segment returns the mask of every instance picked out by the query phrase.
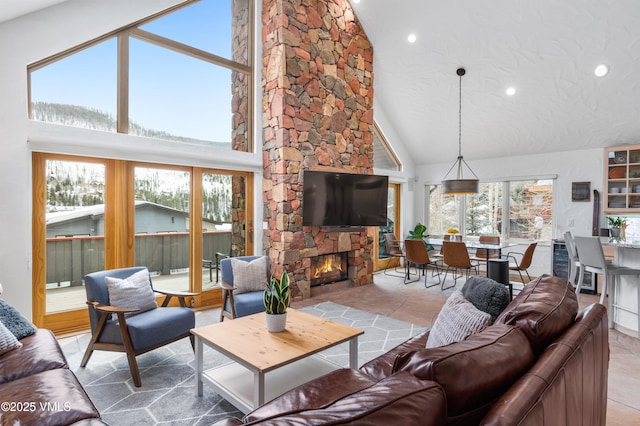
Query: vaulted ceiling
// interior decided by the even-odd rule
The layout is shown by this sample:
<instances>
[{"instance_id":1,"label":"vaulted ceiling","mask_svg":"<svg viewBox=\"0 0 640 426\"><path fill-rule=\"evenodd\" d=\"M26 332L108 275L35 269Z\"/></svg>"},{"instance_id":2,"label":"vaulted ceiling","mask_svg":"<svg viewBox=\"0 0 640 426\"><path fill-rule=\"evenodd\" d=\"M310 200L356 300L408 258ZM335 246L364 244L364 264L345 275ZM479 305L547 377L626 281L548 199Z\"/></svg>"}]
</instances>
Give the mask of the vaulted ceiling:
<instances>
[{"instance_id":1,"label":"vaulted ceiling","mask_svg":"<svg viewBox=\"0 0 640 426\"><path fill-rule=\"evenodd\" d=\"M468 71L462 79L462 151L466 160L609 146L617 144L640 143L640 3L636 0L492 0L488 1L466 0L447 1L411 0L362 0L352 5L374 46L375 106L383 108L395 130L418 164L454 161L458 150L458 121L459 83L456 69L462 66ZM599 79L593 72L598 64L607 64L610 73ZM517 89L513 97L504 93L509 86ZM407 37L414 33L416 41L409 44Z\"/></svg>"},{"instance_id":2,"label":"vaulted ceiling","mask_svg":"<svg viewBox=\"0 0 640 426\"><path fill-rule=\"evenodd\" d=\"M417 164L424 164L454 161L458 150L458 83L457 68L464 67L468 73L462 78L462 150L466 160L571 150L640 142L640 2L636 0L491 0L487 1L469 0L443 1L427 0L352 0L353 7L374 47L374 82L377 107L385 111L388 121ZM3 0L0 9L0 22L58 3L64 0ZM609 73L603 77L595 77L594 70L600 64L608 65ZM413 44L406 40L411 33L417 38ZM510 97L505 91L511 86L516 93Z\"/></svg>"}]
</instances>

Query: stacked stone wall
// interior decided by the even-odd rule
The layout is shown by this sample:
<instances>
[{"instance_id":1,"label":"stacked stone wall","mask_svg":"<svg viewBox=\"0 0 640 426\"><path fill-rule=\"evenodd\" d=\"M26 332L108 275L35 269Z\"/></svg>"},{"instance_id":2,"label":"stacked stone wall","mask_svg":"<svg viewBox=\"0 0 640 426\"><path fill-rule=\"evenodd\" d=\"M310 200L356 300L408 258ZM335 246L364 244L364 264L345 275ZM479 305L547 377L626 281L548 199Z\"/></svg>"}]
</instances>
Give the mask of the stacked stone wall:
<instances>
[{"instance_id":1,"label":"stacked stone wall","mask_svg":"<svg viewBox=\"0 0 640 426\"><path fill-rule=\"evenodd\" d=\"M373 49L347 1L338 0L264 0L262 9L263 41L262 85L263 89L263 188L264 216L268 224L263 243L271 262L273 272L279 274L286 270L292 278L294 297L309 297L309 269L312 256L337 252L349 252L349 278L354 286L373 282L373 228L368 228L363 232L329 232L325 227L302 227L303 170L329 170L365 174L373 174Z\"/></svg>"}]
</instances>

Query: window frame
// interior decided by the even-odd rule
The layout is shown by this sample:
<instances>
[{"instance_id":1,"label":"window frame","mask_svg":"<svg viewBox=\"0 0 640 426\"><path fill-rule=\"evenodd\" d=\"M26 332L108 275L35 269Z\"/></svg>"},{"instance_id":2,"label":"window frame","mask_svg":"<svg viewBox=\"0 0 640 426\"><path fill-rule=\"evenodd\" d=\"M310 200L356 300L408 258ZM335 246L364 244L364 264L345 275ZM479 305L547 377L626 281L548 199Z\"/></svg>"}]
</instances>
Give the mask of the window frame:
<instances>
[{"instance_id":1,"label":"window frame","mask_svg":"<svg viewBox=\"0 0 640 426\"><path fill-rule=\"evenodd\" d=\"M403 165L393 149L375 120L374 118L373 129L374 137L377 137L381 143L382 147L387 153L391 160L395 165L395 169L381 169L384 170L390 170L402 172L403 170Z\"/></svg>"}]
</instances>

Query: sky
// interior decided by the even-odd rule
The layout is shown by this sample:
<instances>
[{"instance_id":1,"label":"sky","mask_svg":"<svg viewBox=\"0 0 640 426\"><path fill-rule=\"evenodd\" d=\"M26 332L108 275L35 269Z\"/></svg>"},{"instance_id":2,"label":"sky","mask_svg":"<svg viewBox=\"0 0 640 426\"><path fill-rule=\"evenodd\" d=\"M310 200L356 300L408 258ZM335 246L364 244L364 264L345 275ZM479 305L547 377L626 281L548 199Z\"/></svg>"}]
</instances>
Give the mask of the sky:
<instances>
[{"instance_id":1,"label":"sky","mask_svg":"<svg viewBox=\"0 0 640 426\"><path fill-rule=\"evenodd\" d=\"M220 142L229 142L231 127L231 71L227 69L132 38L130 42L130 120L149 129L166 131L175 135ZM105 111L116 117L116 98L117 43L115 39L110 39L32 73L32 101L79 105ZM142 26L141 29L231 59L231 0L204 0Z\"/></svg>"}]
</instances>

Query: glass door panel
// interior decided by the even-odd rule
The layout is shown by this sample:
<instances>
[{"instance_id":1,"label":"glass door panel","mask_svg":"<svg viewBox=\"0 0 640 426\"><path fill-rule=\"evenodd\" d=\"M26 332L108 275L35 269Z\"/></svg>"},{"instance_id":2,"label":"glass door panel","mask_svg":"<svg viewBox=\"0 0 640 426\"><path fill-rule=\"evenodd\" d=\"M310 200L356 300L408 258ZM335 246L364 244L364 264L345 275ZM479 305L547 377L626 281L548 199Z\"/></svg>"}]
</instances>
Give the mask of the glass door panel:
<instances>
[{"instance_id":1,"label":"glass door panel","mask_svg":"<svg viewBox=\"0 0 640 426\"><path fill-rule=\"evenodd\" d=\"M221 259L231 255L232 226L231 217L232 179L230 175L207 173L203 173L202 178L202 259L204 273L201 286L205 290L219 286L219 263Z\"/></svg>"},{"instance_id":2,"label":"glass door panel","mask_svg":"<svg viewBox=\"0 0 640 426\"><path fill-rule=\"evenodd\" d=\"M86 296L83 284L83 278L85 274L104 269L104 230L105 226L104 213L105 165L89 162L67 161L48 159L46 163L46 292L46 314L86 308Z\"/></svg>"},{"instance_id":3,"label":"glass door panel","mask_svg":"<svg viewBox=\"0 0 640 426\"><path fill-rule=\"evenodd\" d=\"M393 233L398 240L402 241L403 237L400 235L399 220L400 209L399 208L399 196L400 188L399 184L390 184L388 188L387 213L387 225L378 227L378 237L377 258L378 260L376 270L399 265L397 259L389 259L388 250L385 243L385 239L384 235L388 233Z\"/></svg>"},{"instance_id":4,"label":"glass door panel","mask_svg":"<svg viewBox=\"0 0 640 426\"><path fill-rule=\"evenodd\" d=\"M188 171L136 166L134 174L135 202L135 265L146 266L151 273L154 286L159 289L189 291L190 241L189 225L190 215L190 175Z\"/></svg>"}]
</instances>

